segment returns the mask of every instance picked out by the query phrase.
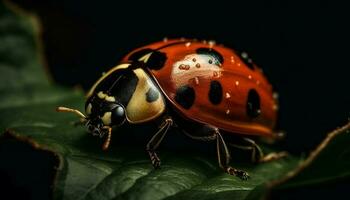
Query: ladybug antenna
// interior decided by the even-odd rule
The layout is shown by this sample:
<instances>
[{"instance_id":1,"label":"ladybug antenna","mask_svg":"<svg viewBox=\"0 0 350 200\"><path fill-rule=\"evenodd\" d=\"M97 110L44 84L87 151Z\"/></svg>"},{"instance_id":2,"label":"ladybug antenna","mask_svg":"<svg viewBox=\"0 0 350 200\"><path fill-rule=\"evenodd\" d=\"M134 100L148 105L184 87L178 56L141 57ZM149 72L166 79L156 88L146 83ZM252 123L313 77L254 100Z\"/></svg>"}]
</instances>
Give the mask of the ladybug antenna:
<instances>
[{"instance_id":1,"label":"ladybug antenna","mask_svg":"<svg viewBox=\"0 0 350 200\"><path fill-rule=\"evenodd\" d=\"M74 113L80 117L84 119L86 119L86 117L83 113L78 110L65 107L60 107L62 106L56 108L57 113L58 112L69 112Z\"/></svg>"}]
</instances>

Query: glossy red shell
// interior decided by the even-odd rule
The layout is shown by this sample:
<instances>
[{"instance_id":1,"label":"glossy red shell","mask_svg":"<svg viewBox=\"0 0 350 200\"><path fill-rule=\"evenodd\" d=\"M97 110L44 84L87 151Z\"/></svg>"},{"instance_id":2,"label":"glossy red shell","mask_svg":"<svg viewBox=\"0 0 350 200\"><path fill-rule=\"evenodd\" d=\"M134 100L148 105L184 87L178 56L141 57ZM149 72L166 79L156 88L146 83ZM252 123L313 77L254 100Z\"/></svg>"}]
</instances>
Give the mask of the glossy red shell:
<instances>
[{"instance_id":1,"label":"glossy red shell","mask_svg":"<svg viewBox=\"0 0 350 200\"><path fill-rule=\"evenodd\" d=\"M166 56L166 58L162 68L153 70L151 65L149 70L167 98L172 104L178 112L188 119L211 125L228 132L241 134L274 137L275 135L273 131L276 121L277 114L277 103L273 96L273 91L271 86L259 68L254 65L249 67L235 51L221 45L216 45L210 42L202 42L191 40L170 40L154 43L140 48L133 51L126 56L123 61L127 61L134 53L144 49L151 49L159 52ZM195 97L192 105L188 109L180 105L176 99L177 90L185 85L194 89ZM248 94L251 89L256 91L259 97L259 113L257 117L252 117L247 114L247 108ZM220 102L214 102L209 99L211 84L214 80L221 85L221 92L215 93L222 97L213 97ZM217 57L198 53L198 49L206 49L213 50L220 55L223 60L219 63Z\"/></svg>"}]
</instances>

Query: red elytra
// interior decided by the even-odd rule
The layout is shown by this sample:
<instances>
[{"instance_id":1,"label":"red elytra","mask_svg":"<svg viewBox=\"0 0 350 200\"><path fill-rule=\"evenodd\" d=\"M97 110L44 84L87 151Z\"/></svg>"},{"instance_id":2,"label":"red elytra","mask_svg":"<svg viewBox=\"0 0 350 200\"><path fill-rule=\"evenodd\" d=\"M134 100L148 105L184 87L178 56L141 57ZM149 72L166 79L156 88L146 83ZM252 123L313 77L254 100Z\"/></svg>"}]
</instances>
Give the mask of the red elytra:
<instances>
[{"instance_id":1,"label":"red elytra","mask_svg":"<svg viewBox=\"0 0 350 200\"><path fill-rule=\"evenodd\" d=\"M148 71L153 77L166 97L180 114L186 118L202 123L208 124L230 133L249 135L253 135L273 138L277 136L274 132L277 114L277 102L274 97L272 88L260 69L247 56L245 53L240 54L229 48L211 42L182 39L174 39L157 42L137 49L126 55L122 61L126 62L131 60L144 62Z\"/></svg>"}]
</instances>

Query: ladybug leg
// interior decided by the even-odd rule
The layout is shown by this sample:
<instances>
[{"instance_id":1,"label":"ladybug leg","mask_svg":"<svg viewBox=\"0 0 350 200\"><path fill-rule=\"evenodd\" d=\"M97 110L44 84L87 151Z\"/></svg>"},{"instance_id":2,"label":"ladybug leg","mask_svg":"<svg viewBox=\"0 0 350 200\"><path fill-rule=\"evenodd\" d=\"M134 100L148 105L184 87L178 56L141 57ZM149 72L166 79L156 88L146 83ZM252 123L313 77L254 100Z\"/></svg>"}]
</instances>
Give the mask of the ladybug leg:
<instances>
[{"instance_id":1,"label":"ladybug leg","mask_svg":"<svg viewBox=\"0 0 350 200\"><path fill-rule=\"evenodd\" d=\"M246 145L241 145L230 143L229 142L229 146L231 146L239 149L252 151L251 157L251 161L254 162L256 162L260 160L260 158L264 157L263 151L262 150L255 142L255 141L249 138L243 138L243 141L249 143Z\"/></svg>"},{"instance_id":2,"label":"ladybug leg","mask_svg":"<svg viewBox=\"0 0 350 200\"><path fill-rule=\"evenodd\" d=\"M248 138L244 138L244 140L251 144L251 148L253 149L252 156L252 160L253 162L257 162L261 163L263 162L267 162L279 159L287 156L289 154L285 151L279 152L273 152L266 155L265 156L262 150L259 146L260 145L256 144L254 140ZM255 158L257 158L255 154L255 150L257 150L259 154L258 155L258 159Z\"/></svg>"},{"instance_id":3,"label":"ladybug leg","mask_svg":"<svg viewBox=\"0 0 350 200\"><path fill-rule=\"evenodd\" d=\"M234 175L242 179L243 180L247 180L249 177L248 173L242 170L236 169L230 166L229 165L230 155L228 149L222 136L218 130L219 129L215 129L216 138L217 142L217 147L218 161L221 168L225 170L225 172L231 175Z\"/></svg>"},{"instance_id":4,"label":"ladybug leg","mask_svg":"<svg viewBox=\"0 0 350 200\"><path fill-rule=\"evenodd\" d=\"M162 124L161 124L159 129L155 135L154 133L154 135L148 143L146 147L146 151L147 151L150 157L152 164L156 169L160 167L160 160L155 151L156 149L160 144L164 137L168 131L168 130L173 123L173 120L170 118L166 118Z\"/></svg>"},{"instance_id":5,"label":"ladybug leg","mask_svg":"<svg viewBox=\"0 0 350 200\"><path fill-rule=\"evenodd\" d=\"M248 146L234 144L230 143L229 145L233 147L245 150L250 150L252 151L252 155L251 158L252 162L259 162L259 163L263 162L267 162L282 158L287 156L288 154L286 151L278 152L279 153L273 152L266 155L265 156L259 145L253 140L249 138L243 138L244 141L250 144L246 145ZM257 154L258 152L258 156Z\"/></svg>"},{"instance_id":6,"label":"ladybug leg","mask_svg":"<svg viewBox=\"0 0 350 200\"><path fill-rule=\"evenodd\" d=\"M104 126L103 129L107 130L107 137L102 147L103 150L107 150L110 144L112 131L112 128L108 126Z\"/></svg>"},{"instance_id":7,"label":"ladybug leg","mask_svg":"<svg viewBox=\"0 0 350 200\"><path fill-rule=\"evenodd\" d=\"M187 130L184 129L183 132L188 136L193 139L204 141L209 141L216 140L217 144L217 151L219 166L227 173L231 175L235 175L243 180L247 180L249 177L248 173L244 171L229 166L230 156L229 151L225 142L221 134L217 128L208 125L204 125L202 124L198 125L194 124L195 125L187 126Z\"/></svg>"}]
</instances>

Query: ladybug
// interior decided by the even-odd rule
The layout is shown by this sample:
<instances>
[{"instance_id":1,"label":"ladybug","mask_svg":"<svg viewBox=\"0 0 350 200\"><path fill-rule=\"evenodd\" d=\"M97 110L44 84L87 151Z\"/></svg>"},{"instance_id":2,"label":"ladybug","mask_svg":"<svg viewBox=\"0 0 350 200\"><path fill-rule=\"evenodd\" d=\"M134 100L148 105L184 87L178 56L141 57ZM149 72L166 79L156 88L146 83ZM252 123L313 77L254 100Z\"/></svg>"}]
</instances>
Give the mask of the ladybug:
<instances>
[{"instance_id":1,"label":"ladybug","mask_svg":"<svg viewBox=\"0 0 350 200\"><path fill-rule=\"evenodd\" d=\"M113 127L151 122L159 123L159 129L147 144L146 149L155 168L159 168L160 160L155 151L170 128L176 126L191 138L206 141L216 141L219 166L228 174L237 176L242 179L249 179L249 174L244 171L229 166L230 156L228 145L252 151L252 161L258 156L258 161L263 162L285 156L285 152L273 153L264 156L261 150L251 137L256 136L274 140L282 136L274 131L277 115L278 103L271 86L261 71L253 62L246 52L241 53L213 42L184 39L164 40L136 49L125 56L120 64L111 69L99 79L95 83L88 92L85 107L86 116L78 110L59 106L56 111L63 112L72 112L78 115L91 134L106 138L102 148L106 150L110 144ZM239 136L246 145L240 145L225 142L224 136Z\"/></svg>"}]
</instances>

